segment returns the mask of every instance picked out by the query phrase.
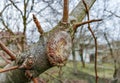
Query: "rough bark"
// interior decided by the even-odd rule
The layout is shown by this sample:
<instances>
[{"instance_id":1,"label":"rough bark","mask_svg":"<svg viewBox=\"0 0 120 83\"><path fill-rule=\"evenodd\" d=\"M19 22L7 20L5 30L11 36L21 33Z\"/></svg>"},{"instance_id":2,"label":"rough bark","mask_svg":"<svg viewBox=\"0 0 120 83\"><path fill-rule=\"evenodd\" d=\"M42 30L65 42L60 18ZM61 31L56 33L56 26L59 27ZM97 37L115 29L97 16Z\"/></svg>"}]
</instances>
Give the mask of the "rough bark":
<instances>
[{"instance_id":1,"label":"rough bark","mask_svg":"<svg viewBox=\"0 0 120 83\"><path fill-rule=\"evenodd\" d=\"M41 37L38 43L37 43L33 45L26 51L19 55L17 55L17 57L16 61L11 64L6 66L5 68L15 66L13 65L18 65L18 66L22 64L25 59L30 56L33 56L35 63L33 64L34 66L31 70L32 75L33 73L33 77L37 77L37 76L53 66L52 64L51 66L49 59L48 61L47 50L47 45L48 39L54 35L55 34L51 35L49 34L53 33L54 33L54 32L58 27L60 25L56 26L56 29L54 29L51 31L45 34L48 37L43 38L45 37ZM15 70L7 72L0 74L0 83L26 83L32 81L30 80L25 76L25 72L24 69L18 69L16 70ZM76 7L75 10L74 8L70 15L74 16L80 23L85 16L85 12L84 9L85 9L81 1ZM87 3L89 7L91 7L95 1L96 0L85 0ZM68 26L67 28L69 28Z\"/></svg>"},{"instance_id":2,"label":"rough bark","mask_svg":"<svg viewBox=\"0 0 120 83\"><path fill-rule=\"evenodd\" d=\"M51 67L51 66L48 60L46 52L46 42L42 43L44 42L39 41L38 43L34 45L27 51L23 53L19 56L19 54L17 58L18 58L16 61L6 67L10 67L15 65L19 65L23 62L25 58L31 55L35 57L33 58L37 59L35 60L34 69L35 69L33 73L34 75L32 76L36 77L43 72ZM17 70L10 71L5 73L0 74L0 83L25 83L31 80L28 80L28 78L26 78L25 73L25 71L17 69Z\"/></svg>"}]
</instances>

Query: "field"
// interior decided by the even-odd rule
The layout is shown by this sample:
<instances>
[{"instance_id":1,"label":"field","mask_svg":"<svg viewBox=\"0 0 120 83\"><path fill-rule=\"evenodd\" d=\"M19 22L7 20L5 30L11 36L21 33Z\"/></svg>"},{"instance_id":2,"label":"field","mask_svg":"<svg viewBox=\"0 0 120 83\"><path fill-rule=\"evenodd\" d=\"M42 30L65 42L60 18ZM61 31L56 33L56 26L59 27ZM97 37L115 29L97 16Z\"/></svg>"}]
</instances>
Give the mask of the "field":
<instances>
[{"instance_id":1,"label":"field","mask_svg":"<svg viewBox=\"0 0 120 83\"><path fill-rule=\"evenodd\" d=\"M60 68L56 67L54 67L50 69L44 73L40 75L40 81L44 81L48 83L95 83L95 77L94 68L94 64L92 63L86 63L86 67L84 68L83 68L81 63L79 62L77 62L77 71L78 69L77 73L74 73L73 70L73 64L70 60L66 65L66 66L63 67L62 70L61 74L59 75ZM103 63L105 64L99 64L97 70L98 68L98 74L99 78L98 83L108 83L112 78L114 70L114 68L113 64L109 64L105 63L107 64Z\"/></svg>"}]
</instances>

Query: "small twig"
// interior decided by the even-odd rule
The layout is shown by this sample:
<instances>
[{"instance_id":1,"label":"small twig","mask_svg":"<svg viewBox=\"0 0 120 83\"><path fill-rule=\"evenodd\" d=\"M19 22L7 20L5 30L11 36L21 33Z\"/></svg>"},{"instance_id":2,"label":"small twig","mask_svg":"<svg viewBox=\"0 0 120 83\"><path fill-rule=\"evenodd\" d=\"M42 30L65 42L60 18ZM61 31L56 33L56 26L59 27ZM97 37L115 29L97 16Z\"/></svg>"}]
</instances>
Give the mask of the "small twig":
<instances>
[{"instance_id":1,"label":"small twig","mask_svg":"<svg viewBox=\"0 0 120 83\"><path fill-rule=\"evenodd\" d=\"M9 71L14 70L20 68L18 66L14 66L6 69L0 69L0 73L1 73Z\"/></svg>"},{"instance_id":2,"label":"small twig","mask_svg":"<svg viewBox=\"0 0 120 83\"><path fill-rule=\"evenodd\" d=\"M0 46L2 49L3 50L10 56L11 60L15 60L16 59L15 54L11 51L0 41Z\"/></svg>"},{"instance_id":3,"label":"small twig","mask_svg":"<svg viewBox=\"0 0 120 83\"><path fill-rule=\"evenodd\" d=\"M92 19L94 20L89 20L84 22L76 23L75 23L73 27L73 28L75 32L78 27L83 25L86 24L94 22L102 21L102 19Z\"/></svg>"},{"instance_id":4,"label":"small twig","mask_svg":"<svg viewBox=\"0 0 120 83\"><path fill-rule=\"evenodd\" d=\"M120 16L110 11L106 10L104 11L108 12L117 17L120 18Z\"/></svg>"},{"instance_id":5,"label":"small twig","mask_svg":"<svg viewBox=\"0 0 120 83\"><path fill-rule=\"evenodd\" d=\"M94 39L95 45L95 67L94 65L95 71L95 75L96 77L95 82L98 83L98 79L97 68L97 37L96 39L95 35L90 26L90 23L88 23L88 28L92 35ZM87 16L88 18L88 22L90 19L90 17L88 7L85 1L83 0L82 1L85 7Z\"/></svg>"},{"instance_id":6,"label":"small twig","mask_svg":"<svg viewBox=\"0 0 120 83\"><path fill-rule=\"evenodd\" d=\"M44 32L40 24L40 23L34 14L33 15L33 19L37 27L40 34L42 35Z\"/></svg>"},{"instance_id":7,"label":"small twig","mask_svg":"<svg viewBox=\"0 0 120 83\"><path fill-rule=\"evenodd\" d=\"M64 4L63 15L63 22L67 23L68 22L68 18L69 8L68 9L69 5L68 7L69 3L68 5L69 1L70 0L64 0Z\"/></svg>"},{"instance_id":8,"label":"small twig","mask_svg":"<svg viewBox=\"0 0 120 83\"><path fill-rule=\"evenodd\" d=\"M21 14L23 17L23 13L22 12L15 3L15 2L12 1L14 0L9 0L12 4Z\"/></svg>"}]
</instances>

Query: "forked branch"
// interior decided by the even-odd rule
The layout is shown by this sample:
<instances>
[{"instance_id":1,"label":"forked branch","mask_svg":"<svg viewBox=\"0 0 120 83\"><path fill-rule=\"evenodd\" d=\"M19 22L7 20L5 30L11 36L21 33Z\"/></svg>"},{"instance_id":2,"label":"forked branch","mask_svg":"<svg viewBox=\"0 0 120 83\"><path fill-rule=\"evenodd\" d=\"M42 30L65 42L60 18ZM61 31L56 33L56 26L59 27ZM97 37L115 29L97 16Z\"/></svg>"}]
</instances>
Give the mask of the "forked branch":
<instances>
[{"instance_id":1,"label":"forked branch","mask_svg":"<svg viewBox=\"0 0 120 83\"><path fill-rule=\"evenodd\" d=\"M33 19L35 23L37 28L38 28L38 31L42 36L44 32L40 24L40 23L34 14L33 15Z\"/></svg>"},{"instance_id":2,"label":"forked branch","mask_svg":"<svg viewBox=\"0 0 120 83\"><path fill-rule=\"evenodd\" d=\"M11 60L15 60L16 59L15 54L11 51L0 41L0 46L2 49L3 50L10 56Z\"/></svg>"},{"instance_id":3,"label":"forked branch","mask_svg":"<svg viewBox=\"0 0 120 83\"><path fill-rule=\"evenodd\" d=\"M95 70L95 74L96 78L95 82L98 83L98 79L97 68L97 38L96 38L94 33L91 28L90 23L88 23L88 28L92 35L94 39L95 45L95 67L94 65ZM88 22L90 19L89 10L87 5L85 1L83 0L82 1L85 7L87 16L88 18Z\"/></svg>"}]
</instances>

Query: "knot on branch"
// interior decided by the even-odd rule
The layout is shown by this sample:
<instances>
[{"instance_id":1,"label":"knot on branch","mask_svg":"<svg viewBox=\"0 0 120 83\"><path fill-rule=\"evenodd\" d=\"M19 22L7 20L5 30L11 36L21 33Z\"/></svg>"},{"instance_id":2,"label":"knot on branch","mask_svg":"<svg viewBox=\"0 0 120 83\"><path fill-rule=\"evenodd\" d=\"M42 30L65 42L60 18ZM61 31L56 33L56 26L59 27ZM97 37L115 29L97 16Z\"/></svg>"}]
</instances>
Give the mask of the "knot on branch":
<instances>
[{"instance_id":1,"label":"knot on branch","mask_svg":"<svg viewBox=\"0 0 120 83\"><path fill-rule=\"evenodd\" d=\"M20 69L31 70L33 67L36 60L35 57L30 55L29 57L28 55L27 59L26 57L22 64L19 68Z\"/></svg>"},{"instance_id":2,"label":"knot on branch","mask_svg":"<svg viewBox=\"0 0 120 83\"><path fill-rule=\"evenodd\" d=\"M56 31L56 32L52 34L52 35L49 39L47 43L47 52L48 58L51 64L54 65L58 66L63 65L64 65L67 59L70 54L72 45L71 44L71 38L69 34L67 32L63 31Z\"/></svg>"}]
</instances>

